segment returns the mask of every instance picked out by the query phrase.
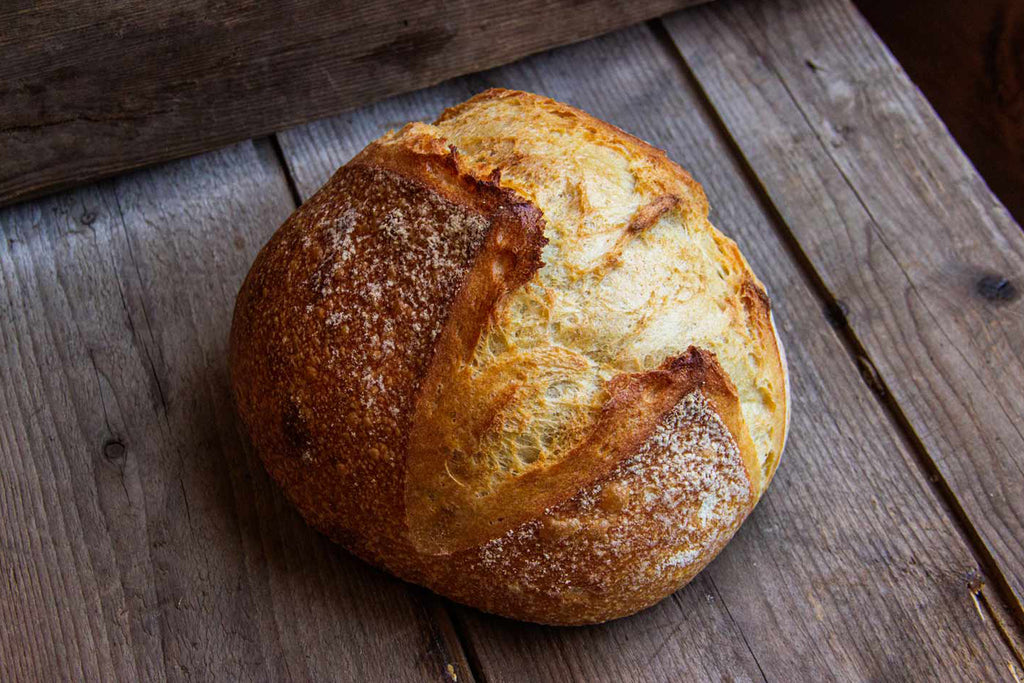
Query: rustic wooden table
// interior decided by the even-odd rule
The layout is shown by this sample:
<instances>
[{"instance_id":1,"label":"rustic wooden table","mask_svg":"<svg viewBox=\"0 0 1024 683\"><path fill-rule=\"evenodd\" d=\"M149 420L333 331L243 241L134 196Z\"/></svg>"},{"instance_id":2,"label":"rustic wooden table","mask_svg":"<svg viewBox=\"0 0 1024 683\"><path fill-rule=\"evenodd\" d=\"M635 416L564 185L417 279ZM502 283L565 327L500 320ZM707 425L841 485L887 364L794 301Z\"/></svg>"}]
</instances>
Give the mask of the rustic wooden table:
<instances>
[{"instance_id":1,"label":"rustic wooden table","mask_svg":"<svg viewBox=\"0 0 1024 683\"><path fill-rule=\"evenodd\" d=\"M279 134L0 210L0 679L511 680L1021 680L1024 676L1020 635L1024 610L1024 234L986 188L930 108L848 0L726 0ZM789 445L771 490L725 552L688 587L640 615L592 628L552 628L512 622L461 607L375 571L316 534L291 510L248 449L232 411L225 368L227 335L235 294L258 248L297 205L371 138L410 119L426 119L487 86L532 90L575 104L664 148L706 186L715 224L737 240L772 294L792 373L793 419Z\"/></svg>"}]
</instances>

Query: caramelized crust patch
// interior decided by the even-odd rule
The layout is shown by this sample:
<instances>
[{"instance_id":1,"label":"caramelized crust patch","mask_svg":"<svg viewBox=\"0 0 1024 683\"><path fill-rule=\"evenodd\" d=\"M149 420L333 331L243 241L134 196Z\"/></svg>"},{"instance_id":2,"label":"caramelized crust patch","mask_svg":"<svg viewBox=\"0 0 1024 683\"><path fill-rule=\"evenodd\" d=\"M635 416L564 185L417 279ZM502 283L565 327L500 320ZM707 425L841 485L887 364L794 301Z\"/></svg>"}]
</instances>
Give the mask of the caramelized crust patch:
<instances>
[{"instance_id":1,"label":"caramelized crust patch","mask_svg":"<svg viewBox=\"0 0 1024 683\"><path fill-rule=\"evenodd\" d=\"M544 239L540 212L510 191L499 188L493 178L480 179L463 172L455 151L428 136L410 135L404 145L373 144L297 211L261 252L240 293L232 331L231 365L237 405L267 466L311 522L339 538L359 537L351 532L367 525L393 525L390 535L401 536L401 518L382 521L372 512L382 499L401 498L404 464L417 391L447 366L464 361L489 313L486 302L494 303L507 288L522 285L539 266ZM379 557L376 537L362 539L361 554Z\"/></svg>"},{"instance_id":2,"label":"caramelized crust patch","mask_svg":"<svg viewBox=\"0 0 1024 683\"><path fill-rule=\"evenodd\" d=\"M634 214L629 223L627 228L630 233L638 233L643 231L650 227L668 211L676 207L681 201L679 197L672 195L661 195L639 209Z\"/></svg>"}]
</instances>

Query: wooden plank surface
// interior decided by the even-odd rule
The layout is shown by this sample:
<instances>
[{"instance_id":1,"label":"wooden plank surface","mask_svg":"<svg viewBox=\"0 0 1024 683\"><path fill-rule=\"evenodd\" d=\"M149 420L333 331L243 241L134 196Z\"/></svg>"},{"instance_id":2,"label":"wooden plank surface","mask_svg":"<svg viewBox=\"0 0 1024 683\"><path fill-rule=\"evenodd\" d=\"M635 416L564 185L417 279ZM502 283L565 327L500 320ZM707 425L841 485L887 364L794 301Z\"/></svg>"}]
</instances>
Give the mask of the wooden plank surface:
<instances>
[{"instance_id":1,"label":"wooden plank surface","mask_svg":"<svg viewBox=\"0 0 1024 683\"><path fill-rule=\"evenodd\" d=\"M1018 223L1024 222L1024 4L1018 0L902 0L856 0L856 4L914 82L919 86L959 144L994 192L1013 214Z\"/></svg>"},{"instance_id":2,"label":"wooden plank surface","mask_svg":"<svg viewBox=\"0 0 1024 683\"><path fill-rule=\"evenodd\" d=\"M437 597L373 571L309 529L284 501L256 458L245 452L229 396L226 362L227 335L235 295L256 251L294 207L272 149L251 143L0 212L0 341L0 680L140 680L197 678L204 680L402 680L441 679L450 663L464 681L471 678Z\"/></svg>"},{"instance_id":3,"label":"wooden plank surface","mask_svg":"<svg viewBox=\"0 0 1024 683\"><path fill-rule=\"evenodd\" d=\"M721 679L723 669L740 678L751 676L735 649L735 631L757 665L755 680L886 680L941 679L953 671L968 679L1002 680L1016 663L991 618L980 613L974 592L985 577L898 429L860 377L856 360L849 355L764 207L671 51L647 28L637 28L411 95L280 134L281 147L301 195L307 196L371 138L410 119L431 120L442 108L490 85L528 89L571 102L664 148L706 185L717 225L736 238L774 295L774 310L788 344L795 402L791 441L771 491L726 550L696 582L656 608L626 620L591 629L538 629L459 608L455 612L483 678L490 680L652 680ZM724 616L728 631L716 632Z\"/></svg>"},{"instance_id":4,"label":"wooden plank surface","mask_svg":"<svg viewBox=\"0 0 1024 683\"><path fill-rule=\"evenodd\" d=\"M690 4L699 0L515 0L427 0L423 1L291 0L286 2L113 0L99 3L88 0L17 0L0 4L0 204L155 162L201 152L486 67L494 66L553 46L577 41Z\"/></svg>"},{"instance_id":5,"label":"wooden plank surface","mask_svg":"<svg viewBox=\"0 0 1024 683\"><path fill-rule=\"evenodd\" d=\"M772 167L756 178L757 156L739 140L727 114L738 95L709 107L710 77L696 85L666 37L649 27L639 27L286 132L277 137L291 178L285 178L270 142L258 141L0 211L0 679L431 680L484 680L1009 680L1024 673L984 569L920 460L921 451L888 401L912 401L893 392L883 401L861 377L879 358L857 358L857 317L847 329L818 277L812 247L827 250L799 212L782 211ZM491 85L526 88L576 104L665 148L705 185L716 225L735 238L773 293L775 314L789 351L794 401L791 441L772 488L731 544L689 587L640 615L598 627L562 629L515 623L460 607L370 569L304 526L247 451L230 404L224 358L234 295L255 252L294 206L286 180L304 197L371 138L412 118L430 119L444 107ZM719 31L724 58L716 83L735 90L729 31L752 32L739 4L701 14L697 33ZM817 152L798 134L783 145L768 128L755 130L778 146L772 153L806 158L789 182L833 188L827 168L816 168ZM792 50L826 44L849 27L820 20L780 34ZM1007 237L987 219L960 225L959 245ZM986 201L969 168L958 167L957 196L975 209ZM785 28L807 5L793 2L753 19ZM765 87L772 71L756 68L766 115L792 94ZM909 136L925 113L886 121L885 135ZM919 175L939 173L926 158L910 189L930 201L934 191ZM920 264L935 256L924 223ZM915 381L927 382L942 368L920 366ZM875 251L847 255L877 268ZM823 13L849 8L838 0L822 0ZM951 144L940 129L931 146ZM945 468L965 456L949 452ZM876 306L897 306L881 296Z\"/></svg>"},{"instance_id":6,"label":"wooden plank surface","mask_svg":"<svg viewBox=\"0 0 1024 683\"><path fill-rule=\"evenodd\" d=\"M668 29L723 123L829 297L837 324L848 326L856 352L866 354L886 399L910 426L919 449L947 485L971 532L978 534L1014 595L1014 612L1024 621L1020 600L1024 593L1024 298L1024 234L989 191L923 99L857 11L846 0L741 1L668 19Z\"/></svg>"}]
</instances>

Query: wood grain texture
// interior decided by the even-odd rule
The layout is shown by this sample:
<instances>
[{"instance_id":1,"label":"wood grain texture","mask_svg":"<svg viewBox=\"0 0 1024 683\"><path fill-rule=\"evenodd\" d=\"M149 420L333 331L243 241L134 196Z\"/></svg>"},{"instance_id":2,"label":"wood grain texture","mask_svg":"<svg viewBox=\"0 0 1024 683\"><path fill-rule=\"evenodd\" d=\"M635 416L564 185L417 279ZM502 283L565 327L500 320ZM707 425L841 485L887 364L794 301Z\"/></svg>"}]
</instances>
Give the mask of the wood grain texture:
<instances>
[{"instance_id":1,"label":"wood grain texture","mask_svg":"<svg viewBox=\"0 0 1024 683\"><path fill-rule=\"evenodd\" d=\"M919 86L959 144L994 192L1020 223L1024 221L1024 4L1016 0L906 0L896 3L886 0L855 0L857 5L915 83Z\"/></svg>"},{"instance_id":2,"label":"wood grain texture","mask_svg":"<svg viewBox=\"0 0 1024 683\"><path fill-rule=\"evenodd\" d=\"M173 3L127 0L13 1L0 6L0 186L0 204L155 162L192 154L338 112L388 95L434 84L446 78L503 63L553 46L576 41L694 3L699 0L654 0L605 2L600 0L430 0L424 1L284 0L265 2L187 0Z\"/></svg>"},{"instance_id":3,"label":"wood grain texture","mask_svg":"<svg viewBox=\"0 0 1024 683\"><path fill-rule=\"evenodd\" d=\"M472 679L437 598L366 567L306 527L267 478L258 460L246 452L231 404L226 366L227 336L235 294L256 251L294 206L269 144L245 145L0 211L0 340L0 680L312 680L440 680L451 663L463 681Z\"/></svg>"},{"instance_id":4,"label":"wood grain texture","mask_svg":"<svg viewBox=\"0 0 1024 683\"><path fill-rule=\"evenodd\" d=\"M952 672L968 679L1002 680L1015 660L991 622L978 612L972 591L983 578L977 563L900 434L868 387L773 225L771 217L671 52L644 26L557 51L280 134L281 146L302 195L308 195L367 141L409 119L432 119L442 108L490 85L526 89L567 101L663 147L706 186L716 224L736 239L774 296L774 310L789 352L794 401L791 439L772 488L728 548L694 583L651 610L618 622L587 629L539 629L456 607L456 617L482 676L488 680L675 680L723 678L785 680L883 680L944 679Z\"/></svg>"},{"instance_id":5,"label":"wood grain texture","mask_svg":"<svg viewBox=\"0 0 1024 683\"><path fill-rule=\"evenodd\" d=\"M666 26L762 187L831 297L834 323L848 327L869 357L881 390L891 397L1014 592L1018 619L1024 590L1024 304L1024 234L983 183L930 108L856 10L845 0L728 2L714 9L670 18Z\"/></svg>"},{"instance_id":6,"label":"wood grain texture","mask_svg":"<svg viewBox=\"0 0 1024 683\"><path fill-rule=\"evenodd\" d=\"M296 185L304 197L370 138L411 118L426 118L490 84L526 88L566 100L668 149L707 188L716 224L736 239L770 289L793 375L794 419L790 444L770 492L731 544L689 587L641 615L595 628L560 629L518 624L462 608L371 570L305 527L247 451L228 401L225 349L233 297L255 252L293 206L269 145L250 143L0 212L0 679L240 679L443 680L450 662L460 681L473 680L454 633L462 634L477 672L485 680L1009 680L1022 672L986 610L987 580L897 427L862 380L837 313L826 315L790 232L825 254L829 245L810 228L846 225L798 194L790 198L801 210L787 212L767 186L779 177L751 178L717 125L717 116L729 124L726 102L713 114L666 45L644 26L290 131L279 138ZM813 131L802 130L772 152L794 158L785 186L829 187L842 198L825 166L817 170ZM774 139L771 112L792 95L770 86L772 70L759 67L740 93L763 92L756 139ZM840 29L819 18L780 36L788 44L829 45ZM990 202L973 175L947 181L961 203L943 208L954 215ZM957 224L956 246L1008 239L988 219ZM888 184L927 187L941 168L925 163L884 176ZM918 220L920 244L908 271L944 254L929 233L944 222ZM700 19L701 31L726 31L715 19L757 34L732 7ZM990 314L976 330L1001 354L1008 342ZM858 267L888 273L876 249L845 254ZM915 382L943 381L942 366L921 365ZM945 133L926 130L917 145L950 146ZM793 16L768 10L754 20L784 27ZM1018 312L993 284L985 304ZM879 295L872 308L856 307L883 318L896 304ZM903 203L885 199L884 207L898 226ZM947 452L945 468L970 463L962 452ZM827 192L811 196L850 209ZM905 133L907 117L887 123ZM940 288L926 279L914 288ZM884 141L893 130L877 124Z\"/></svg>"}]
</instances>

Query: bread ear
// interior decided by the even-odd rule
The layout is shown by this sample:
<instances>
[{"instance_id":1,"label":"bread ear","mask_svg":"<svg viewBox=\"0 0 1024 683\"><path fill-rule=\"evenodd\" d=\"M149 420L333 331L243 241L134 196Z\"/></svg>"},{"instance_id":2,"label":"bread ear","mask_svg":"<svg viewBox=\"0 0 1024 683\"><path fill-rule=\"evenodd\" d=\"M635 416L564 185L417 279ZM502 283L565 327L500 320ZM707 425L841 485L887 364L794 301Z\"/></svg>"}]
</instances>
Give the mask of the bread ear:
<instances>
[{"instance_id":1,"label":"bread ear","mask_svg":"<svg viewBox=\"0 0 1024 683\"><path fill-rule=\"evenodd\" d=\"M733 436L746 428L737 419L740 403L711 354L693 348L683 357L669 360L658 373L675 373L673 388L681 391L643 438L607 472L532 519L483 544L436 560L436 584L456 599L494 611L519 614L529 620L561 624L587 623L615 617L625 601L641 610L691 579L722 549L757 501L757 460L748 437L744 446ZM665 377L623 377L616 392L620 400L634 402L654 384L666 392ZM496 584L508 587L497 595L489 587Z\"/></svg>"},{"instance_id":2,"label":"bread ear","mask_svg":"<svg viewBox=\"0 0 1024 683\"><path fill-rule=\"evenodd\" d=\"M452 450L467 452L471 458L486 458L479 434L490 426L492 410L487 406L462 406L459 383L447 381L455 373L449 366L436 375L428 371L414 414L406 470L405 498L406 523L412 545L418 552L444 556L485 542L537 517L539 512L559 505L608 476L623 460L638 452L684 398L697 391L709 401L709 408L728 422L726 433L745 470L754 498L760 491L760 467L741 412L735 390L712 353L691 347L685 354L665 360L659 368L647 372L619 374L608 383L604 403L571 451L547 467L534 469L516 477L507 477L496 486L477 480L460 481L447 462Z\"/></svg>"}]
</instances>

